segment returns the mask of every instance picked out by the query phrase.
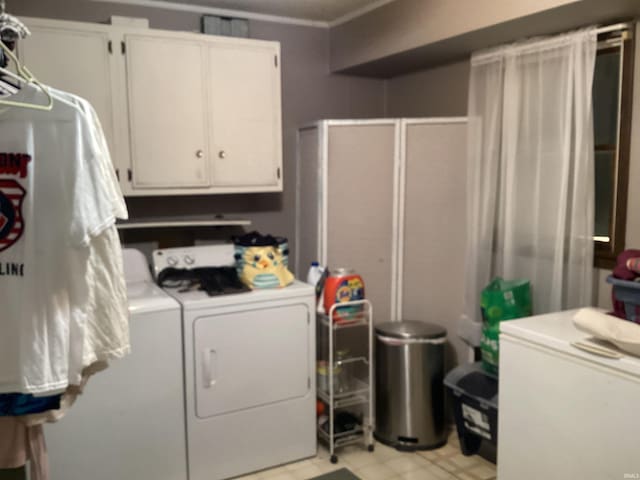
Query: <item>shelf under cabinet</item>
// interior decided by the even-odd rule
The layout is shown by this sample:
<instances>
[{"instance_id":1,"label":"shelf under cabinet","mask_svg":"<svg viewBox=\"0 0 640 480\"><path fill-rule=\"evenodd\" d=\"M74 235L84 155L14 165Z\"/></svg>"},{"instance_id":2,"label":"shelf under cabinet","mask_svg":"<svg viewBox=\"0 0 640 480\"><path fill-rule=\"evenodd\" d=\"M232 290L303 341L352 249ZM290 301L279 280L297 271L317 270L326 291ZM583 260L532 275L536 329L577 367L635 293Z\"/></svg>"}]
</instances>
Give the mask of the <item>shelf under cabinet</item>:
<instances>
[{"instance_id":1,"label":"shelf under cabinet","mask_svg":"<svg viewBox=\"0 0 640 480\"><path fill-rule=\"evenodd\" d=\"M222 217L210 216L204 217L181 217L143 218L118 222L116 225L119 230L153 228L169 228L192 227L210 227L233 226L250 226L252 221L244 219L235 219Z\"/></svg>"}]
</instances>

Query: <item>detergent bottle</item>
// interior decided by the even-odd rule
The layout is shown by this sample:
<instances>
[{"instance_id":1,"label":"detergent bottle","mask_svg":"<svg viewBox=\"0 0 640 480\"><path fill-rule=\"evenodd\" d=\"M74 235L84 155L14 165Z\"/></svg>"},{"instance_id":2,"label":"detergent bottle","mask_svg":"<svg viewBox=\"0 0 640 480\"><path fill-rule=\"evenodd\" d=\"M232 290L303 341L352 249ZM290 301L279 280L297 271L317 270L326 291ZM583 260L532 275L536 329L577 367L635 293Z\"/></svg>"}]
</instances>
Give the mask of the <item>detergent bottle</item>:
<instances>
[{"instance_id":1,"label":"detergent bottle","mask_svg":"<svg viewBox=\"0 0 640 480\"><path fill-rule=\"evenodd\" d=\"M315 287L322 276L325 267L321 267L317 261L313 261L309 269L307 274L307 278L306 282Z\"/></svg>"}]
</instances>

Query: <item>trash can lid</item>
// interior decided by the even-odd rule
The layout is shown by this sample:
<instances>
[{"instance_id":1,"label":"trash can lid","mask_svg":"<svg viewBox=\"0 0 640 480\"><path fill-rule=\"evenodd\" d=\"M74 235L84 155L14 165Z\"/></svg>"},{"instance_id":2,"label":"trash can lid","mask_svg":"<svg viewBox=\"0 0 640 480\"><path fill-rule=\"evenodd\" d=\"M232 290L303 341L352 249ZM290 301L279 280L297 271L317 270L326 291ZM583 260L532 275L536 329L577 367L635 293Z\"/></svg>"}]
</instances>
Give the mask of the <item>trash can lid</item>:
<instances>
[{"instance_id":1,"label":"trash can lid","mask_svg":"<svg viewBox=\"0 0 640 480\"><path fill-rule=\"evenodd\" d=\"M446 329L437 325L418 321L412 321L393 322L387 322L376 325L375 329L377 334L394 338L404 339L423 338L438 338L445 337L447 333Z\"/></svg>"},{"instance_id":2,"label":"trash can lid","mask_svg":"<svg viewBox=\"0 0 640 480\"><path fill-rule=\"evenodd\" d=\"M477 401L489 405L495 409L498 409L498 391L499 385L497 377L485 371L482 367L482 361L458 366L449 372L446 376L443 383L452 390L459 395L465 395L473 398Z\"/></svg>"}]
</instances>

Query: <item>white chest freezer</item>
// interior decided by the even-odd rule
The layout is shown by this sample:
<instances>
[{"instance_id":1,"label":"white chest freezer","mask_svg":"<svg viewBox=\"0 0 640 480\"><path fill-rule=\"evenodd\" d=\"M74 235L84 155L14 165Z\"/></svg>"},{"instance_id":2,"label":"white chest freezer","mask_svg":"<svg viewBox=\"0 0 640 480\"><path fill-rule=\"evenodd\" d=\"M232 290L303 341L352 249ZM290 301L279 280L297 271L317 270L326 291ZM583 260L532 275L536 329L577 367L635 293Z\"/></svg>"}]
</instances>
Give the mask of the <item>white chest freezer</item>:
<instances>
[{"instance_id":1,"label":"white chest freezer","mask_svg":"<svg viewBox=\"0 0 640 480\"><path fill-rule=\"evenodd\" d=\"M572 342L587 339L589 335L576 329L571 321L575 311L565 311L501 323L500 349L498 444L498 478L526 480L578 478L585 480L640 478L640 459L638 437L640 429L640 359L625 354L622 359L611 359L588 353L571 346Z\"/></svg>"}]
</instances>

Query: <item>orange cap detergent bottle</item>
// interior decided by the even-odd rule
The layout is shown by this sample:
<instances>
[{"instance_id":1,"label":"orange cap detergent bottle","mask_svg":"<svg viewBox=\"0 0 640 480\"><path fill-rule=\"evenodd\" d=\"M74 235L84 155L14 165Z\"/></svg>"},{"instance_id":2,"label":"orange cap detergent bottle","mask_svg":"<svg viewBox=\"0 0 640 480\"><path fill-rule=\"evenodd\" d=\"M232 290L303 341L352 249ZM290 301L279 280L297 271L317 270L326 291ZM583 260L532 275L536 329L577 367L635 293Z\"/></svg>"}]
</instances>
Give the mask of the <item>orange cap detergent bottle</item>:
<instances>
[{"instance_id":1,"label":"orange cap detergent bottle","mask_svg":"<svg viewBox=\"0 0 640 480\"><path fill-rule=\"evenodd\" d=\"M356 274L354 270L349 268L339 268L331 270L330 275L326 280L324 290L324 304L325 312L329 313L330 308L337 303L337 304L364 299L364 282L360 275ZM333 321L337 323L342 323L357 320L363 308L361 304L334 309Z\"/></svg>"}]
</instances>

